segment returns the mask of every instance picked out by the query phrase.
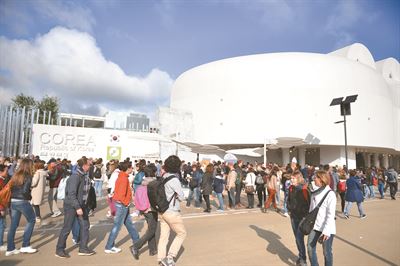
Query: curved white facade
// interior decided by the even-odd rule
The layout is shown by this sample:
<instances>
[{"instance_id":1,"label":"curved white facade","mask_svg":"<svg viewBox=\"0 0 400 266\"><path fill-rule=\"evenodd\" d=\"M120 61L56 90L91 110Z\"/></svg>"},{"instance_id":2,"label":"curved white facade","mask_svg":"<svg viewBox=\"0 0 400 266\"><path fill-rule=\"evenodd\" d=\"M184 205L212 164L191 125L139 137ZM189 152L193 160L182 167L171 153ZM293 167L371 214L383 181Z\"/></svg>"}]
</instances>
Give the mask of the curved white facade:
<instances>
[{"instance_id":1,"label":"curved white facade","mask_svg":"<svg viewBox=\"0 0 400 266\"><path fill-rule=\"evenodd\" d=\"M400 151L400 82L399 63L393 58L382 60L376 64L367 48L361 44L354 44L328 54L298 53L278 53L244 56L217 61L196 67L185 72L177 79L173 87L171 97L171 108L192 111L194 128L193 141L205 144L225 145L230 144L262 144L267 139L286 137L305 138L309 133L319 140L319 145L330 145L343 146L344 139L343 126L334 122L342 119L338 106L330 107L330 102L334 98L358 94L358 100L351 105L351 116L347 117L348 145L354 147L383 148L396 154Z\"/></svg>"}]
</instances>

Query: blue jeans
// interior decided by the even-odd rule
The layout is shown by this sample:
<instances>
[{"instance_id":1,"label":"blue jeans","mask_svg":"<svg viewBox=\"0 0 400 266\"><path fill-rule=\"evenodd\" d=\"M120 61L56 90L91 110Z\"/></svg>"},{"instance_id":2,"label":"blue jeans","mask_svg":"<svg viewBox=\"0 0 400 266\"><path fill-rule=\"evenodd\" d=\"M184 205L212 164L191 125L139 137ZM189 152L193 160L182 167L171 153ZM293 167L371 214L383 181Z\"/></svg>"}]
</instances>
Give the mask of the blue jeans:
<instances>
[{"instance_id":1,"label":"blue jeans","mask_svg":"<svg viewBox=\"0 0 400 266\"><path fill-rule=\"evenodd\" d=\"M133 244L138 240L139 240L139 235L135 228L130 216L129 208L118 202L116 202L116 214L114 220L114 224L110 234L105 248L106 250L110 250L115 245L115 241L122 226L124 223L131 237Z\"/></svg>"},{"instance_id":2,"label":"blue jeans","mask_svg":"<svg viewBox=\"0 0 400 266\"><path fill-rule=\"evenodd\" d=\"M24 230L22 247L30 247L30 241L33 231L35 223L35 214L33 208L29 202L25 200L23 201L11 202L11 225L8 233L7 240L7 251L13 251L15 248L15 241L14 243L15 238L16 230L20 222L21 216L23 214L27 221L27 223Z\"/></svg>"},{"instance_id":3,"label":"blue jeans","mask_svg":"<svg viewBox=\"0 0 400 266\"><path fill-rule=\"evenodd\" d=\"M364 184L363 187L363 189L364 199L369 198L370 198L370 191L368 186Z\"/></svg>"},{"instance_id":4,"label":"blue jeans","mask_svg":"<svg viewBox=\"0 0 400 266\"><path fill-rule=\"evenodd\" d=\"M291 217L291 223L293 232L295 237L296 243L297 248L299 252L299 258L305 262L306 262L306 250L304 240L304 235L299 229L299 225L301 220L293 217Z\"/></svg>"},{"instance_id":5,"label":"blue jeans","mask_svg":"<svg viewBox=\"0 0 400 266\"><path fill-rule=\"evenodd\" d=\"M5 216L0 216L0 246L3 246L4 244L4 233L6 226L6 216L4 215Z\"/></svg>"},{"instance_id":6,"label":"blue jeans","mask_svg":"<svg viewBox=\"0 0 400 266\"><path fill-rule=\"evenodd\" d=\"M383 183L379 183L378 185L378 189L381 197L383 200L384 196L384 184Z\"/></svg>"},{"instance_id":7,"label":"blue jeans","mask_svg":"<svg viewBox=\"0 0 400 266\"><path fill-rule=\"evenodd\" d=\"M190 206L190 204L194 196L194 206L196 207L200 207L200 203L199 199L200 195L200 191L199 187L197 187L192 190L193 189L190 189L187 201L186 206Z\"/></svg>"},{"instance_id":8,"label":"blue jeans","mask_svg":"<svg viewBox=\"0 0 400 266\"><path fill-rule=\"evenodd\" d=\"M352 202L350 202L346 201L345 205L344 214L347 215L348 215L352 205ZM360 216L364 215L363 208L362 209L362 204L361 202L357 202L357 205Z\"/></svg>"},{"instance_id":9,"label":"blue jeans","mask_svg":"<svg viewBox=\"0 0 400 266\"><path fill-rule=\"evenodd\" d=\"M370 198L374 198L375 196L374 190L374 186L373 185L369 185L371 186L368 186L370 194Z\"/></svg>"},{"instance_id":10,"label":"blue jeans","mask_svg":"<svg viewBox=\"0 0 400 266\"><path fill-rule=\"evenodd\" d=\"M76 216L73 223L72 232L72 238L77 242L81 241L80 240L80 225L78 219L78 217Z\"/></svg>"},{"instance_id":11,"label":"blue jeans","mask_svg":"<svg viewBox=\"0 0 400 266\"><path fill-rule=\"evenodd\" d=\"M276 199L276 203L279 204L280 202L280 195L281 187L280 182L277 186L277 191L275 195Z\"/></svg>"},{"instance_id":12,"label":"blue jeans","mask_svg":"<svg viewBox=\"0 0 400 266\"><path fill-rule=\"evenodd\" d=\"M215 193L217 196L219 203L219 208L217 209L221 210L224 210L224 204L223 200L222 193Z\"/></svg>"},{"instance_id":13,"label":"blue jeans","mask_svg":"<svg viewBox=\"0 0 400 266\"><path fill-rule=\"evenodd\" d=\"M285 191L284 194L284 199L282 211L283 213L287 213L288 212L287 209L287 204L288 192ZM277 193L280 193L278 190Z\"/></svg>"},{"instance_id":14,"label":"blue jeans","mask_svg":"<svg viewBox=\"0 0 400 266\"><path fill-rule=\"evenodd\" d=\"M94 187L96 194L96 196L97 198L102 197L102 191L103 181L101 180L94 180Z\"/></svg>"},{"instance_id":15,"label":"blue jeans","mask_svg":"<svg viewBox=\"0 0 400 266\"><path fill-rule=\"evenodd\" d=\"M319 266L316 252L316 248L317 242L322 233L318 231L312 230L308 237L307 245L307 249L310 262L311 266ZM332 247L334 235L331 235L327 240L322 243L323 251L324 256L325 266L332 266L333 264L333 260Z\"/></svg>"},{"instance_id":16,"label":"blue jeans","mask_svg":"<svg viewBox=\"0 0 400 266\"><path fill-rule=\"evenodd\" d=\"M230 190L228 192L229 201L229 205L232 209L233 208L235 207L235 190L236 192L235 188L230 188Z\"/></svg>"}]
</instances>

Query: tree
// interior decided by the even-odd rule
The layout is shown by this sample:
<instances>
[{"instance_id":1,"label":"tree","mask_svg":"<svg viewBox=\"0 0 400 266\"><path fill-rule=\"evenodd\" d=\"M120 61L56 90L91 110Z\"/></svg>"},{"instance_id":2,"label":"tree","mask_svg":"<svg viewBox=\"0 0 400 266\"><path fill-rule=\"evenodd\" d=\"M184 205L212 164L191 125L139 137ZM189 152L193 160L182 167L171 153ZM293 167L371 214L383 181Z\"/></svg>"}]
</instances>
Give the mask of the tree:
<instances>
[{"instance_id":1,"label":"tree","mask_svg":"<svg viewBox=\"0 0 400 266\"><path fill-rule=\"evenodd\" d=\"M36 106L36 100L31 96L27 96L22 93L21 93L17 95L12 99L13 105L13 107L17 108L21 108L25 107L27 109L34 109Z\"/></svg>"},{"instance_id":2,"label":"tree","mask_svg":"<svg viewBox=\"0 0 400 266\"><path fill-rule=\"evenodd\" d=\"M14 109L15 108L21 108L25 107L28 110L32 109L36 109L39 113L39 123L48 123L49 115L51 114L50 124L56 124L59 110L59 99L56 97L51 97L46 95L40 100L42 101L37 101L33 96L27 96L22 93L19 94L12 99ZM46 115L43 114L46 112Z\"/></svg>"},{"instance_id":3,"label":"tree","mask_svg":"<svg viewBox=\"0 0 400 266\"><path fill-rule=\"evenodd\" d=\"M37 107L40 111L39 121L43 123L47 123L48 119L48 117L51 113L51 120L50 124L56 124L59 110L59 101L57 97L51 97L47 95L45 95L40 102L37 102L36 105ZM43 112L46 112L46 121L43 121Z\"/></svg>"}]
</instances>

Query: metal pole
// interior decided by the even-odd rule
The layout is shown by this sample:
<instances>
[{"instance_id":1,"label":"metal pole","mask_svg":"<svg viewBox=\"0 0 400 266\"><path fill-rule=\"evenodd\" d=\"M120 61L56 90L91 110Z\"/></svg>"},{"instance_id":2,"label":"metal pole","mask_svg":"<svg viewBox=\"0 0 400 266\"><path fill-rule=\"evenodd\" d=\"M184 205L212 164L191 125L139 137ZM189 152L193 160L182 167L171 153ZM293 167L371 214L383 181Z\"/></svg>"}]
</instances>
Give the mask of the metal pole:
<instances>
[{"instance_id":1,"label":"metal pole","mask_svg":"<svg viewBox=\"0 0 400 266\"><path fill-rule=\"evenodd\" d=\"M29 136L28 149L28 153L30 157L32 155L33 141L33 132L34 116L36 112L39 117L40 111L41 110L32 110L31 120L30 123L28 135Z\"/></svg>"},{"instance_id":2,"label":"metal pole","mask_svg":"<svg viewBox=\"0 0 400 266\"><path fill-rule=\"evenodd\" d=\"M51 117L52 113L53 112L49 111L48 118L48 125L52 124L51 123Z\"/></svg>"},{"instance_id":3,"label":"metal pole","mask_svg":"<svg viewBox=\"0 0 400 266\"><path fill-rule=\"evenodd\" d=\"M21 117L20 128L20 132L19 147L18 154L21 158L23 156L24 138L25 129L26 129L24 125L25 125L25 116L29 114L30 113L28 111L26 115L25 107L23 107Z\"/></svg>"},{"instance_id":4,"label":"metal pole","mask_svg":"<svg viewBox=\"0 0 400 266\"><path fill-rule=\"evenodd\" d=\"M349 167L348 162L348 156L347 141L347 131L346 116L345 111L344 113L344 127L345 143L345 152L346 166L347 172Z\"/></svg>"}]
</instances>

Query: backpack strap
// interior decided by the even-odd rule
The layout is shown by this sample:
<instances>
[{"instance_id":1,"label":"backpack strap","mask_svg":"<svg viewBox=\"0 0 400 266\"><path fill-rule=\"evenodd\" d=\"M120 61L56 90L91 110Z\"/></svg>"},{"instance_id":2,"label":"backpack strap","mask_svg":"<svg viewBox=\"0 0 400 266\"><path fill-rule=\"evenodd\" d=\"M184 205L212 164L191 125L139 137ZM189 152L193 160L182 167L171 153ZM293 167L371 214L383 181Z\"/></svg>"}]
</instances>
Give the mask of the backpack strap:
<instances>
[{"instance_id":1,"label":"backpack strap","mask_svg":"<svg viewBox=\"0 0 400 266\"><path fill-rule=\"evenodd\" d=\"M332 190L329 190L324 196L322 199L319 203L317 207L320 208L323 202L327 196Z\"/></svg>"},{"instance_id":2,"label":"backpack strap","mask_svg":"<svg viewBox=\"0 0 400 266\"><path fill-rule=\"evenodd\" d=\"M172 175L168 177L163 180L162 183L164 185L172 179L176 177L175 175ZM175 191L171 198L168 202L168 204L170 204L172 200L173 198L174 200L174 204L175 206L175 202L177 193Z\"/></svg>"}]
</instances>

